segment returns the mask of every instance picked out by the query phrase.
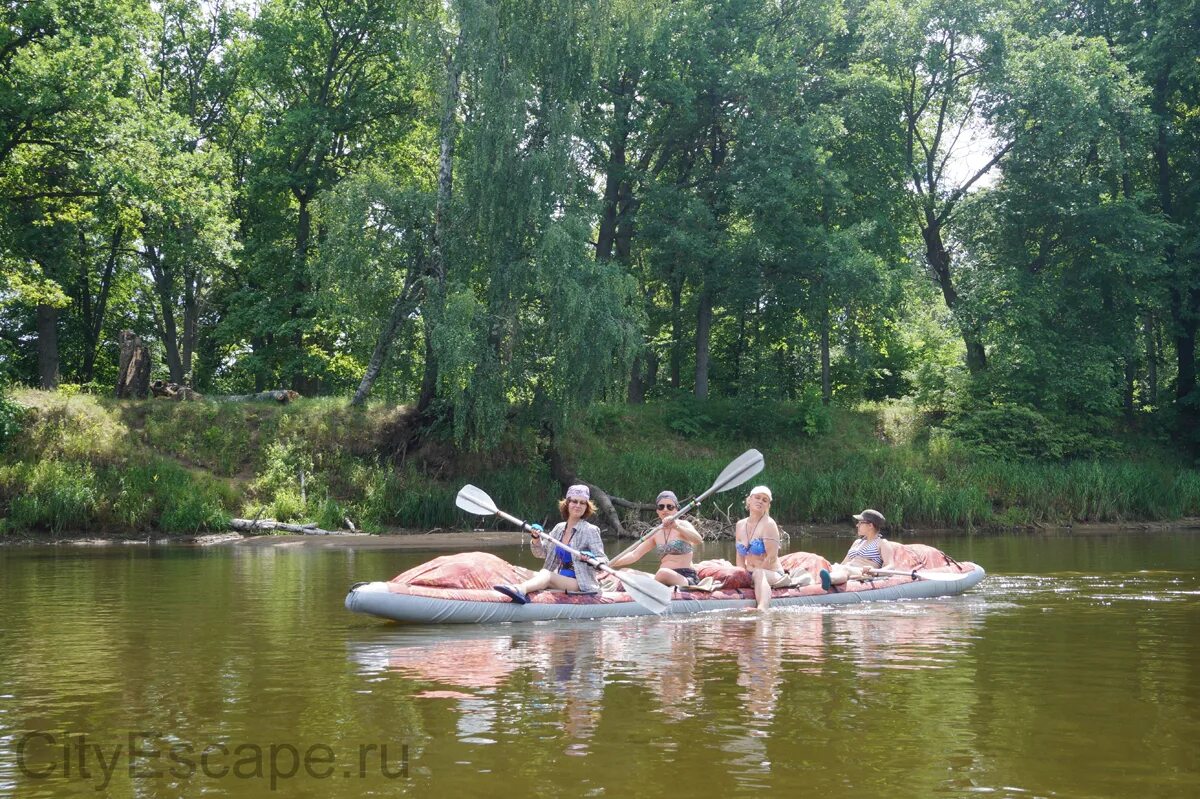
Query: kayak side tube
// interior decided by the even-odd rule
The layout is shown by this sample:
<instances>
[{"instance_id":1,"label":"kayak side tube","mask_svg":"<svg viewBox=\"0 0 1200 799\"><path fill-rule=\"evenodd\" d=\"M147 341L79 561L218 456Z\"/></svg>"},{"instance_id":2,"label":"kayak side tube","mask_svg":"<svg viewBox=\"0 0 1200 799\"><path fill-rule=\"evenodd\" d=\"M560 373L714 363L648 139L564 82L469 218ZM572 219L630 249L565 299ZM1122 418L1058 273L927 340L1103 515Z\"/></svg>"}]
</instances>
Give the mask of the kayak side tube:
<instances>
[{"instance_id":1,"label":"kayak side tube","mask_svg":"<svg viewBox=\"0 0 1200 799\"><path fill-rule=\"evenodd\" d=\"M525 605L514 603L492 591L446 591L410 589L386 582L369 582L355 585L346 596L345 605L348 610L405 623L428 624L489 624L559 620L646 616L653 614L623 593L608 593L591 597L572 596L569 601L555 601L556 592L540 592L534 601ZM958 580L924 580L900 577L859 584L840 590L825 592L817 586L774 592L772 607L835 605L874 601L933 598L960 594L978 585L986 576L986 572L976 564L962 564L966 568ZM710 594L679 591L664 615L677 616L754 607L753 590L721 591ZM438 593L475 594L472 598L439 596Z\"/></svg>"}]
</instances>

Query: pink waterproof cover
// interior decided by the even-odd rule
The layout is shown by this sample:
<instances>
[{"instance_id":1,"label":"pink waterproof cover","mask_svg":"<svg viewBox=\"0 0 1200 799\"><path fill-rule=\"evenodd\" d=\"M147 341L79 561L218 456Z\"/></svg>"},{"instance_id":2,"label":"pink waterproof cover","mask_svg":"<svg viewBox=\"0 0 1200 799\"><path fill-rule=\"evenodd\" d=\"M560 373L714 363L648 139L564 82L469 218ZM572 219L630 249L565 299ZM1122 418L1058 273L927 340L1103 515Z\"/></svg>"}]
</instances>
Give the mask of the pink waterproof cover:
<instances>
[{"instance_id":1,"label":"pink waterproof cover","mask_svg":"<svg viewBox=\"0 0 1200 799\"><path fill-rule=\"evenodd\" d=\"M534 573L528 569L513 565L492 554L481 552L468 552L441 556L402 573L389 582L390 592L435 598L490 602L509 602L507 597L493 590L495 584L522 582ZM675 598L688 600L754 598L750 574L727 561L717 559L697 563L695 568L701 578L712 577L725 585L714 593L688 592ZM939 569L958 572L970 571L970 565L958 565L936 548L918 544L895 544L893 566L898 569ZM807 571L814 577L814 584L798 588L773 591L775 598L826 593L820 587L818 571L830 565L829 561L815 553L795 552L780 557L782 565L790 572ZM540 591L530 595L531 602L562 604L599 604L633 601L624 591L607 591L601 594L568 594L556 591ZM912 578L901 576L865 582L852 581L834 590L853 592L878 588L907 581Z\"/></svg>"},{"instance_id":2,"label":"pink waterproof cover","mask_svg":"<svg viewBox=\"0 0 1200 799\"><path fill-rule=\"evenodd\" d=\"M442 556L415 567L393 578L392 584L438 588L481 589L491 590L494 585L504 583L518 583L532 576L533 572L528 569L511 564L492 554L483 552L467 552Z\"/></svg>"}]
</instances>

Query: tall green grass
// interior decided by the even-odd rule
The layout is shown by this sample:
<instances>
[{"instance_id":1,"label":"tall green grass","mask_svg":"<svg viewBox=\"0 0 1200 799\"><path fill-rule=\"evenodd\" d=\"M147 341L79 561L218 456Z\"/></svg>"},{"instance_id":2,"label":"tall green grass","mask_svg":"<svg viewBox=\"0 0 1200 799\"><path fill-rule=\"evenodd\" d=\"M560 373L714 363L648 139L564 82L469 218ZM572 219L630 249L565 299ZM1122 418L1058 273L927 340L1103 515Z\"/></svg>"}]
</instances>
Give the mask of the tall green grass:
<instances>
[{"instance_id":1,"label":"tall green grass","mask_svg":"<svg viewBox=\"0 0 1200 799\"><path fill-rule=\"evenodd\" d=\"M455 492L467 481L483 487L504 510L528 519L554 520L561 489L550 476L535 438L517 434L487 452L461 452L437 440L399 466L383 456L400 409L379 405L357 410L342 399L304 400L285 407L235 403L119 402L83 395L17 391L12 397L29 408L0 458L0 513L5 530L179 532L222 529L231 515L316 523L323 527L342 527L347 517L361 529L465 529L502 523L465 514L454 506ZM898 404L831 410L808 404L758 403L743 407L727 399L708 404L688 400L643 406L595 406L560 442L565 457L580 477L626 499L649 503L665 487L686 498L706 489L729 461L751 446L765 453L766 470L747 484L711 498L710 506L737 517L749 486L764 482L774 490L773 514L785 524L841 524L864 507L876 507L901 527L997 528L1046 524L1173 519L1200 514L1200 474L1161 449L1140 457L1100 457L1062 462L1008 461L981 454L960 441L923 427L911 408Z\"/></svg>"}]
</instances>

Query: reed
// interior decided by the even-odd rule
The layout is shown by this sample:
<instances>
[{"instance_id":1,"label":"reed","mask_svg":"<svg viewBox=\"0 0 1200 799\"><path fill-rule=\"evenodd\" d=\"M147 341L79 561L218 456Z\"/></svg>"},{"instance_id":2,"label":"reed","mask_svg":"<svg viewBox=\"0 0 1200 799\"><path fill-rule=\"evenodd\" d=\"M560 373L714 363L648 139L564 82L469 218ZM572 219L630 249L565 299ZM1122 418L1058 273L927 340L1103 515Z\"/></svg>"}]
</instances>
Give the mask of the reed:
<instances>
[{"instance_id":1,"label":"reed","mask_svg":"<svg viewBox=\"0 0 1200 799\"><path fill-rule=\"evenodd\" d=\"M535 438L515 435L486 452L463 452L437 441L399 465L385 457L391 432L404 409L381 405L352 409L344 399L303 400L285 407L239 403L120 402L88 396L22 391L11 396L28 409L0 457L0 512L5 530L180 532L221 529L233 513L342 527L348 517L359 529L471 529L482 522L457 510L452 499L463 482L479 484L506 510L534 521L555 521L562 488L551 479ZM597 405L560 442L564 455L580 477L626 499L648 503L665 487L686 498L704 489L732 458L751 446L763 451L767 469L749 484L713 497L704 515L739 517L750 485L764 482L774 490L773 514L786 525L849 524L850 515L867 506L881 509L898 527L987 529L1049 524L1173 519L1200 514L1200 473L1152 442L1136 442L1140 457L1097 457L1063 462L1007 461L987 456L925 424L903 403L831 410L808 404L758 403L744 407L726 399L707 404L690 400L641 406Z\"/></svg>"}]
</instances>

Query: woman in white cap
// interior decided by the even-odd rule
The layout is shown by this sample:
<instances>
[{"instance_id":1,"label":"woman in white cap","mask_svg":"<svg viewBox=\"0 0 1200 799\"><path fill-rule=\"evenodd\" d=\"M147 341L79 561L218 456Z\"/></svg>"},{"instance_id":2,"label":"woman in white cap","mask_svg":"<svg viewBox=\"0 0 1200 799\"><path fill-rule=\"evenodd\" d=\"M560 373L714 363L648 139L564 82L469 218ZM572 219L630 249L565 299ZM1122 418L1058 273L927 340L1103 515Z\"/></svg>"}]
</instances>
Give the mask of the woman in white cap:
<instances>
[{"instance_id":1,"label":"woman in white cap","mask_svg":"<svg viewBox=\"0 0 1200 799\"><path fill-rule=\"evenodd\" d=\"M529 592L550 588L555 590L596 593L600 591L593 565L607 561L599 527L585 520L596 513L597 508L590 499L590 490L586 485L578 484L569 487L563 500L559 501L559 510L563 520L548 532L541 531L540 526L534 525L537 530L531 542L531 547L535 556L544 557L543 568L527 580L515 585L497 585L493 588L520 604L529 603ZM556 546L559 542L583 553L584 558L577 558L562 547Z\"/></svg>"},{"instance_id":2,"label":"woman in white cap","mask_svg":"<svg viewBox=\"0 0 1200 799\"><path fill-rule=\"evenodd\" d=\"M703 543L703 539L690 522L674 518L679 506L676 494L669 490L663 490L656 499L656 510L662 524L661 529L629 551L618 556L609 565L615 569L634 564L653 548L661 559L660 567L655 576L656 580L670 586L682 586L695 585L699 580L693 561L695 548Z\"/></svg>"},{"instance_id":3,"label":"woman in white cap","mask_svg":"<svg viewBox=\"0 0 1200 799\"><path fill-rule=\"evenodd\" d=\"M892 562L892 544L879 534L887 519L878 511L873 509L867 509L855 515L858 536L850 547L842 562L820 571L821 584L826 591L831 590L832 586L844 584L851 578L858 579L871 574L873 569L879 569Z\"/></svg>"},{"instance_id":4,"label":"woman in white cap","mask_svg":"<svg viewBox=\"0 0 1200 799\"><path fill-rule=\"evenodd\" d=\"M761 485L752 488L745 502L749 517L738 521L735 530L735 542L737 566L751 572L758 611L768 610L773 587L790 584L790 577L779 562L780 532L775 520L770 517L769 511L773 496L769 487Z\"/></svg>"}]
</instances>

